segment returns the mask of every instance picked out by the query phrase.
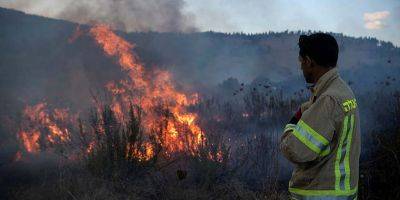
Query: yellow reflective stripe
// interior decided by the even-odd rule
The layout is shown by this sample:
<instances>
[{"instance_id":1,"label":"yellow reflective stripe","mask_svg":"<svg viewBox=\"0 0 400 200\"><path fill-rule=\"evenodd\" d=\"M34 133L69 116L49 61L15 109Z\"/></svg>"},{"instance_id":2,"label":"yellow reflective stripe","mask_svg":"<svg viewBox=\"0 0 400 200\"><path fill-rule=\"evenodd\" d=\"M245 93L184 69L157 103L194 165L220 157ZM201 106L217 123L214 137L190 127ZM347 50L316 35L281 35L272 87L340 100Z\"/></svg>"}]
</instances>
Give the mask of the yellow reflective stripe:
<instances>
[{"instance_id":1,"label":"yellow reflective stripe","mask_svg":"<svg viewBox=\"0 0 400 200\"><path fill-rule=\"evenodd\" d=\"M326 156L327 155L330 153L330 147L328 146L327 148L322 151L320 155L322 156Z\"/></svg>"},{"instance_id":2,"label":"yellow reflective stripe","mask_svg":"<svg viewBox=\"0 0 400 200\"><path fill-rule=\"evenodd\" d=\"M351 122L350 127L350 131L347 139L346 152L345 158L344 161L346 174L345 179L345 189L348 190L350 189L350 150L351 146L352 138L354 127L354 113L351 117L350 122Z\"/></svg>"},{"instance_id":3,"label":"yellow reflective stripe","mask_svg":"<svg viewBox=\"0 0 400 200\"><path fill-rule=\"evenodd\" d=\"M320 135L305 123L304 121L300 120L297 125L293 130L293 135L298 139L310 149L319 155L324 156L325 156L330 153L330 150L329 143L325 138Z\"/></svg>"},{"instance_id":4,"label":"yellow reflective stripe","mask_svg":"<svg viewBox=\"0 0 400 200\"><path fill-rule=\"evenodd\" d=\"M350 152L353 132L354 126L354 114L350 114L352 115L346 115L344 119L342 133L340 137L339 145L337 149L336 155L335 166L335 189L338 190L346 190L350 189L350 176L351 178L350 169Z\"/></svg>"},{"instance_id":5,"label":"yellow reflective stripe","mask_svg":"<svg viewBox=\"0 0 400 200\"><path fill-rule=\"evenodd\" d=\"M292 130L297 126L294 124L287 124L284 129L284 133L290 130Z\"/></svg>"},{"instance_id":6,"label":"yellow reflective stripe","mask_svg":"<svg viewBox=\"0 0 400 200\"><path fill-rule=\"evenodd\" d=\"M301 119L298 123L298 125L304 129L309 133L316 139L320 142L324 144L324 145L328 145L329 143L330 142L321 135L314 130L309 126L302 120Z\"/></svg>"},{"instance_id":7,"label":"yellow reflective stripe","mask_svg":"<svg viewBox=\"0 0 400 200\"><path fill-rule=\"evenodd\" d=\"M354 189L348 190L306 190L295 188L289 188L289 192L300 195L305 196L348 196L353 195L357 192L358 188L356 186Z\"/></svg>"},{"instance_id":8,"label":"yellow reflective stripe","mask_svg":"<svg viewBox=\"0 0 400 200\"><path fill-rule=\"evenodd\" d=\"M343 124L342 132L341 135L338 148L337 149L335 164L335 189L338 190L340 189L340 181L341 173L339 167L339 163L341 159L341 150L343 145L344 139L345 138L344 135L346 134L348 123L348 117L350 116L345 116Z\"/></svg>"}]
</instances>

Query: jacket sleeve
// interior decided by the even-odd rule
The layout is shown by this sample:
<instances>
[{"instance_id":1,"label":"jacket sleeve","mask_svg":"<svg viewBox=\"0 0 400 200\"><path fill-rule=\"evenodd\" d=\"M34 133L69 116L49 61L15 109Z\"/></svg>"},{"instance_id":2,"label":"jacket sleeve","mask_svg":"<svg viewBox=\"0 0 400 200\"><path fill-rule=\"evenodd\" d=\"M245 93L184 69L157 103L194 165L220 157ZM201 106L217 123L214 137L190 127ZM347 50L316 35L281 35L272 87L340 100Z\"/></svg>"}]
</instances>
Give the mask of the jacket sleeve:
<instances>
[{"instance_id":1,"label":"jacket sleeve","mask_svg":"<svg viewBox=\"0 0 400 200\"><path fill-rule=\"evenodd\" d=\"M331 96L321 96L303 113L301 118L297 124L290 124L286 125L283 136L281 137L280 148L284 156L290 161L294 163L302 163L315 160L320 157L327 156L330 152L330 147L335 128L335 112L336 102Z\"/></svg>"},{"instance_id":2,"label":"jacket sleeve","mask_svg":"<svg viewBox=\"0 0 400 200\"><path fill-rule=\"evenodd\" d=\"M312 101L310 100L308 101L307 101L302 104L301 104L300 108L302 113L303 113L312 105Z\"/></svg>"}]
</instances>

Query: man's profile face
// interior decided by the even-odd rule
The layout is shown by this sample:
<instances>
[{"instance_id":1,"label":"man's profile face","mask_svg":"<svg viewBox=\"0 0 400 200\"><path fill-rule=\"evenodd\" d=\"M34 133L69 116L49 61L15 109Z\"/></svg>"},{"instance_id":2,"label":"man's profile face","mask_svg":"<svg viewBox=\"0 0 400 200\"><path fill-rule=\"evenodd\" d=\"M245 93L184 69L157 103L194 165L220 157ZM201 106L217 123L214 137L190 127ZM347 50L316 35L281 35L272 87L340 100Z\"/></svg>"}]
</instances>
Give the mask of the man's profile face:
<instances>
[{"instance_id":1,"label":"man's profile face","mask_svg":"<svg viewBox=\"0 0 400 200\"><path fill-rule=\"evenodd\" d=\"M301 69L303 73L303 75L307 83L313 83L312 69L311 64L311 59L307 56L303 58L303 57L299 55L298 58L301 65Z\"/></svg>"}]
</instances>

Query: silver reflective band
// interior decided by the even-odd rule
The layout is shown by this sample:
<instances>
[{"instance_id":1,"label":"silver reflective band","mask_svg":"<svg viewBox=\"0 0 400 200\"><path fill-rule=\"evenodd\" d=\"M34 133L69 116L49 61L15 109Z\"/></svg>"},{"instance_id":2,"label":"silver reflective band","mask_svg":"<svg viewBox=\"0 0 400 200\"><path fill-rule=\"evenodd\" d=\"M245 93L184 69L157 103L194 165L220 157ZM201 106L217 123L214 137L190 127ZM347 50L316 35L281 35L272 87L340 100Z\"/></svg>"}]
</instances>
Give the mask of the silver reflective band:
<instances>
[{"instance_id":1,"label":"silver reflective band","mask_svg":"<svg viewBox=\"0 0 400 200\"><path fill-rule=\"evenodd\" d=\"M308 140L314 144L316 146L322 151L326 149L325 148L329 145L325 145L321 142L320 142L317 140L310 134L305 130L300 127L301 126L296 126L296 128L295 129L300 133Z\"/></svg>"}]
</instances>

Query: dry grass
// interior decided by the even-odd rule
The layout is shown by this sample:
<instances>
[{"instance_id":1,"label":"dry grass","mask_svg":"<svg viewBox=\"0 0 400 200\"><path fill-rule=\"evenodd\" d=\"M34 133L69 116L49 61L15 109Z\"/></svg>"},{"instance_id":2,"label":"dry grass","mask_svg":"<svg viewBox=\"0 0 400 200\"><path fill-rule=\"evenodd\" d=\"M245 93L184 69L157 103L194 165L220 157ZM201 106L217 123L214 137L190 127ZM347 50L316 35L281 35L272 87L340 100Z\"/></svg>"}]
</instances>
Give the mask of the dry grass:
<instances>
[{"instance_id":1,"label":"dry grass","mask_svg":"<svg viewBox=\"0 0 400 200\"><path fill-rule=\"evenodd\" d=\"M33 169L28 162L18 168L21 170L13 173L21 175L20 182L8 187L10 192L5 197L9 199L199 199L287 199L286 185L289 177L283 175L286 167L282 162L277 146L280 132L272 130L280 123L285 123L288 114L295 110L299 101L278 96L265 98L254 93L247 96L243 107L220 103L204 101L194 108L204 120L201 126L207 128L207 142L200 147L197 155L179 153L168 159L158 153L151 160L142 160L128 156L125 146L129 143L134 144L134 151L145 151L141 144L150 139L141 127L140 110L133 107L127 124L118 124L111 110L106 106L100 116L95 114L90 117L91 134L87 133L88 129L82 128L79 135L82 144L95 138L97 143L92 153L79 162L51 161L52 165L37 164ZM364 143L369 147L363 147L359 199L400 199L400 152L398 147L400 143L400 98L400 94L396 93L385 99L386 105L381 107L379 116L394 120L384 128L363 134ZM100 137L98 130L99 124L103 129L106 137ZM156 152L162 152L161 144L153 140L153 145L161 148ZM216 113L222 119L218 122L212 118ZM210 156L216 158L221 151L220 160L210 159ZM244 111L251 114L247 117L241 116ZM21 172L30 168L28 175ZM157 138L157 132L150 134ZM238 131L229 134L228 130Z\"/></svg>"}]
</instances>

